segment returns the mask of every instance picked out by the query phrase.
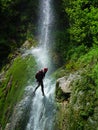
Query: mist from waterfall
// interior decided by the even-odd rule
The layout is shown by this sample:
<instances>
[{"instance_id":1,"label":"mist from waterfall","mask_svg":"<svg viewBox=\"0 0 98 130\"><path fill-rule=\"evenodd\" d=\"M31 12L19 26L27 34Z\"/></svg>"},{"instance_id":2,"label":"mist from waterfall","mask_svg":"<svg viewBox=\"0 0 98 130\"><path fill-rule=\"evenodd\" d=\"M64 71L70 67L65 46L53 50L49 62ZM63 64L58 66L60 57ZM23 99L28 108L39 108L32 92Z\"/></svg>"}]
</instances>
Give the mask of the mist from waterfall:
<instances>
[{"instance_id":1,"label":"mist from waterfall","mask_svg":"<svg viewBox=\"0 0 98 130\"><path fill-rule=\"evenodd\" d=\"M45 97L42 96L41 88L39 87L36 92L36 94L33 99L32 102L31 108L29 121L27 125L26 130L53 130L53 126L55 110L54 103L54 96L55 84L53 83L53 79L48 76L46 76L44 80L44 87ZM50 55L49 53L52 40L52 35L51 35L53 23L53 18L54 18L53 14L53 10L51 7L52 0L41 0L39 3L39 13L38 30L38 43L39 43L38 47L35 48L31 50L32 55L34 56L37 63L38 70L44 68L44 67L48 67L49 70L51 70L51 62ZM48 75L47 73L46 75Z\"/></svg>"},{"instance_id":2,"label":"mist from waterfall","mask_svg":"<svg viewBox=\"0 0 98 130\"><path fill-rule=\"evenodd\" d=\"M36 61L37 59L38 69L45 67L48 67L50 69L54 66L51 66L50 50L50 49L52 45L51 45L53 41L52 42L53 38L52 35L53 25L54 17L53 8L51 7L52 5L52 0L42 0L40 1L39 2L39 13L38 24L37 33L38 43L38 47L34 49L32 49L32 53L35 57Z\"/></svg>"},{"instance_id":3,"label":"mist from waterfall","mask_svg":"<svg viewBox=\"0 0 98 130\"><path fill-rule=\"evenodd\" d=\"M53 22L54 17L53 13L53 9L51 8L52 0L41 0L39 3L39 13L38 28L38 35L39 45L43 47L44 47L44 49L48 48L51 41L51 36L52 38L51 34Z\"/></svg>"},{"instance_id":4,"label":"mist from waterfall","mask_svg":"<svg viewBox=\"0 0 98 130\"><path fill-rule=\"evenodd\" d=\"M26 51L24 55L23 53L23 57L29 54L32 54L35 58L37 65L37 69L39 70L45 68L43 67L48 67L49 71L46 74L44 81L44 90L45 96L43 96L41 91L41 87L38 88L34 96L33 97L33 92L38 83L34 82L29 86L26 86L24 96L22 100L15 106L14 111L10 120L11 120L9 124L5 130L16 130L19 125L19 130L52 130L54 129L53 124L54 126L54 119L56 110L55 109L54 100L55 82L53 78L49 75L52 67L53 68L54 67L50 65L52 60L50 56L50 51L52 44L52 33L54 17L53 13L52 4L52 0L40 0L39 3L39 11L38 30L37 28L38 34L38 46L35 48L32 47L31 49Z\"/></svg>"}]
</instances>

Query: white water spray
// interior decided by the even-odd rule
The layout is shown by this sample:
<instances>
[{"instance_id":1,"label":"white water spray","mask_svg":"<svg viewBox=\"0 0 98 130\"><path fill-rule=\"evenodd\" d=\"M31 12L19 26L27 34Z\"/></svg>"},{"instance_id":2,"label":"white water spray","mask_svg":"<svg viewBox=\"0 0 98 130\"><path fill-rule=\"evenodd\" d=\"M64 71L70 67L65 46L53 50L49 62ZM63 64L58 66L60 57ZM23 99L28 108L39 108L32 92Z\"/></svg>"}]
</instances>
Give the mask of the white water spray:
<instances>
[{"instance_id":1,"label":"white water spray","mask_svg":"<svg viewBox=\"0 0 98 130\"><path fill-rule=\"evenodd\" d=\"M53 22L53 9L51 7L52 1L50 0L41 0L39 5L40 9L38 10L40 10L39 15L39 20L38 24L39 24L38 30L38 34L39 38L38 36L39 41L39 45L43 46L41 47L46 47L44 49L48 48L51 41L51 33L50 35L51 31Z\"/></svg>"},{"instance_id":2,"label":"white water spray","mask_svg":"<svg viewBox=\"0 0 98 130\"><path fill-rule=\"evenodd\" d=\"M36 92L34 97L32 97L32 93L35 88L37 84L33 83L35 85L33 86L27 86L26 88L24 97L20 103L16 105L12 116L10 126L9 124L9 129L7 128L5 129L10 130L16 130L16 128L17 126L22 127L18 129L21 130L53 130L54 118L55 111L54 102L54 97L55 85L53 81L53 79L50 79L48 73L49 73L48 71L44 80L44 87L45 97L42 96L41 87L38 88ZM37 63L38 70L43 68L47 66L50 71L52 67L51 66L49 54L50 49L50 45L52 37L51 34L53 22L53 12L51 6L51 4L52 0L40 0L40 13L38 25L38 40L39 44L37 48L32 48L26 52L28 53L24 54L27 55L31 53L35 58ZM29 116L29 120L28 118ZM27 123L26 121L27 119ZM25 120L25 124L24 122Z\"/></svg>"},{"instance_id":3,"label":"white water spray","mask_svg":"<svg viewBox=\"0 0 98 130\"><path fill-rule=\"evenodd\" d=\"M26 130L53 130L54 115L55 111L54 106L54 94L55 86L52 82L52 80L47 77L44 81L44 87L45 97L42 96L41 88L40 87L37 89L36 94L33 99L31 109L29 121L27 125ZM52 25L51 25L53 21L53 13L51 7L51 0L41 0L40 5L40 14L39 21L38 32L38 36L39 46L36 48L31 50L31 52L35 57L37 63L38 69L43 69L41 68L48 67L50 69L51 65L50 67L49 49L49 48L51 41L51 29Z\"/></svg>"},{"instance_id":4,"label":"white water spray","mask_svg":"<svg viewBox=\"0 0 98 130\"><path fill-rule=\"evenodd\" d=\"M50 60L50 55L49 53L52 40L52 34L51 36L52 31L54 15L53 14L53 9L51 8L52 0L41 0L39 3L39 16L38 27L37 31L38 29L38 38L39 46L37 48L33 49L32 48L32 53L35 57L35 58L37 61L38 67L39 69L45 67L45 66L50 68L51 67L50 63L51 65Z\"/></svg>"}]
</instances>

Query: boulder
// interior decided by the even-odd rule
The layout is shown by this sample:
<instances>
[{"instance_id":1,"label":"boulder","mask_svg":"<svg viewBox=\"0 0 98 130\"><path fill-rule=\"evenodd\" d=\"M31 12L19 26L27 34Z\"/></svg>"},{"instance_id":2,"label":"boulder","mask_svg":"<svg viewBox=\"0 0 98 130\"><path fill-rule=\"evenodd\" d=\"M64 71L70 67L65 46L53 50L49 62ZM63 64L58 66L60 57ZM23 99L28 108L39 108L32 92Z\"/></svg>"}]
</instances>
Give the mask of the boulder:
<instances>
[{"instance_id":1,"label":"boulder","mask_svg":"<svg viewBox=\"0 0 98 130\"><path fill-rule=\"evenodd\" d=\"M80 79L80 76L77 71L76 73L68 75L69 76L65 76L63 77L58 79L56 83L56 97L58 100L59 101L68 101L71 95L72 90L71 86L72 82L76 80L76 79Z\"/></svg>"},{"instance_id":2,"label":"boulder","mask_svg":"<svg viewBox=\"0 0 98 130\"><path fill-rule=\"evenodd\" d=\"M65 93L71 93L71 90L70 85L71 81L65 76L61 78L60 77L57 81L57 85L58 83L59 88L61 88L61 90Z\"/></svg>"},{"instance_id":3,"label":"boulder","mask_svg":"<svg viewBox=\"0 0 98 130\"><path fill-rule=\"evenodd\" d=\"M23 44L21 48L26 49L30 49L32 46L32 42L31 42L27 40L26 40L24 44Z\"/></svg>"},{"instance_id":4,"label":"boulder","mask_svg":"<svg viewBox=\"0 0 98 130\"><path fill-rule=\"evenodd\" d=\"M57 85L60 89L61 87L61 90L65 93L71 93L71 82L77 79L80 79L80 74L79 76L78 72L77 72L73 74L68 75L70 76L65 76L61 78L58 79L57 82L58 85Z\"/></svg>"}]
</instances>

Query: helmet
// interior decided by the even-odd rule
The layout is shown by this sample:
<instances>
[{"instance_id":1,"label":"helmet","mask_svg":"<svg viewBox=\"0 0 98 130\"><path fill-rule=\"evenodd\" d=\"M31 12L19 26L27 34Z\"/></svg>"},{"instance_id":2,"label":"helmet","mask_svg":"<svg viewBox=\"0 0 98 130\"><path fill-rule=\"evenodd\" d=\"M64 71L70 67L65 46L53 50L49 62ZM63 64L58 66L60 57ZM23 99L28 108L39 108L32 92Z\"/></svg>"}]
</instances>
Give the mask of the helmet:
<instances>
[{"instance_id":1,"label":"helmet","mask_svg":"<svg viewBox=\"0 0 98 130\"><path fill-rule=\"evenodd\" d=\"M48 70L48 68L44 68L44 72L47 72Z\"/></svg>"}]
</instances>

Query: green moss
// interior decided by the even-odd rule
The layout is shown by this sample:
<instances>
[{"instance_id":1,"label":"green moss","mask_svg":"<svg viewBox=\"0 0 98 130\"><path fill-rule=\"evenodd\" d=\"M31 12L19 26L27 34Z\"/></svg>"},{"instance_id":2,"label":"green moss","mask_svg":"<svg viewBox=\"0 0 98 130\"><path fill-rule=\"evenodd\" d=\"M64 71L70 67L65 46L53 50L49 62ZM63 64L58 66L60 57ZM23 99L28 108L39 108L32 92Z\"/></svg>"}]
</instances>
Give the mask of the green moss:
<instances>
[{"instance_id":1,"label":"green moss","mask_svg":"<svg viewBox=\"0 0 98 130\"><path fill-rule=\"evenodd\" d=\"M66 74L66 70L65 66L64 66L60 68L55 71L55 72L51 75L57 79L58 78L60 78L66 75L67 73ZM68 72L68 74L69 74L69 73Z\"/></svg>"},{"instance_id":2,"label":"green moss","mask_svg":"<svg viewBox=\"0 0 98 130\"><path fill-rule=\"evenodd\" d=\"M6 73L5 77L6 79L2 84L2 86L0 88L0 121L3 126L5 126L5 125L8 121L10 116L11 116L13 109L13 108L17 102L20 102L18 101L22 98L24 91L24 87L25 89L26 85L32 84L32 83L34 80L34 76L36 69L36 64L34 59L31 54L30 56L22 57L20 56L15 59L10 67Z\"/></svg>"},{"instance_id":3,"label":"green moss","mask_svg":"<svg viewBox=\"0 0 98 130\"><path fill-rule=\"evenodd\" d=\"M60 101L60 104L57 115L57 119L56 119L58 123L57 127L59 127L56 129L63 130L97 130L98 126L98 48L92 48L89 52L84 55L83 55L75 62L74 63L72 58L72 61L70 58L70 62L66 64L65 69L65 76L67 71L68 72L67 75L68 77L68 74L78 71L81 78L73 81L70 85L72 91L69 103L63 105L65 101L66 100L62 100L62 104ZM61 99L62 95L56 92L57 98ZM61 73L60 74L63 78L63 73ZM60 119L59 117L58 119L58 115L61 115ZM61 70L58 72L62 72ZM55 73L58 74L59 76L59 73ZM58 90L59 89L55 90L58 91ZM66 126L63 125L65 124ZM64 111L61 111L62 110Z\"/></svg>"}]
</instances>

